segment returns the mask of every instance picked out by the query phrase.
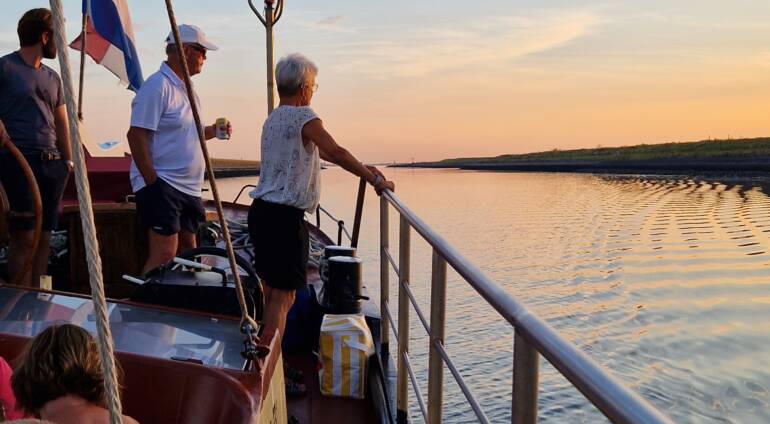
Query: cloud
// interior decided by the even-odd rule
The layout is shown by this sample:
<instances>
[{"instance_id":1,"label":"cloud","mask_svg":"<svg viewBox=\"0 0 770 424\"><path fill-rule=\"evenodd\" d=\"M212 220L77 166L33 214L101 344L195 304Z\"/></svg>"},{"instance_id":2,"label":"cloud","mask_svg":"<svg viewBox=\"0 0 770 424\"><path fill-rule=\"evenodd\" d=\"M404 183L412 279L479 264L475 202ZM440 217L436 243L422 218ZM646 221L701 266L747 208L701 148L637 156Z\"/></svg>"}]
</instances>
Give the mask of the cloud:
<instances>
[{"instance_id":1,"label":"cloud","mask_svg":"<svg viewBox=\"0 0 770 424\"><path fill-rule=\"evenodd\" d=\"M317 19L318 12L310 12L298 18L297 25L301 28L315 32L316 31L322 31L332 33L352 34L357 30L341 24L345 21L347 17L340 15L335 15Z\"/></svg>"},{"instance_id":2,"label":"cloud","mask_svg":"<svg viewBox=\"0 0 770 424\"><path fill-rule=\"evenodd\" d=\"M344 17L340 15L335 15L337 16L332 16L324 18L316 22L317 25L324 26L334 27L338 26L340 22L344 20Z\"/></svg>"},{"instance_id":3,"label":"cloud","mask_svg":"<svg viewBox=\"0 0 770 424\"><path fill-rule=\"evenodd\" d=\"M366 40L338 44L334 48L345 53L341 63L334 67L339 71L375 76L392 77L419 77L454 70L466 70L471 67L482 68L499 67L507 62L521 57L551 50L565 45L590 33L602 21L596 14L583 12L560 12L556 13L538 13L526 16L489 17L480 19L478 24L462 29L457 26L448 26L388 28L380 28L380 36L375 35ZM400 34L395 40L393 34Z\"/></svg>"}]
</instances>

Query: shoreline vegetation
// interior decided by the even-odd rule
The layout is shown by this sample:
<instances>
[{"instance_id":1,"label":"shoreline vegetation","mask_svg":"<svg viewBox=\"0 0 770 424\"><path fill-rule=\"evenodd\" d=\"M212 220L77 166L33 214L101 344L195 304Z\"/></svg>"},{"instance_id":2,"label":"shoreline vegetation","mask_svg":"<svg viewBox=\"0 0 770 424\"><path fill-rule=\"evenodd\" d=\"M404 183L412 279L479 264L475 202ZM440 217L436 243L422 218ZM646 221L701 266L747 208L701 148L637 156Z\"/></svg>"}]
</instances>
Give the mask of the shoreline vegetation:
<instances>
[{"instance_id":1,"label":"shoreline vegetation","mask_svg":"<svg viewBox=\"0 0 770 424\"><path fill-rule=\"evenodd\" d=\"M631 146L568 150L555 149L550 151L524 154L510 154L491 157L476 157L447 159L434 162L422 162L395 164L389 166L396 167L433 168L456 168L468 170L539 172L630 173L646 173L666 175L696 174L701 175L770 176L770 136L761 138L709 140L658 144L644 144Z\"/></svg>"},{"instance_id":2,"label":"shoreline vegetation","mask_svg":"<svg viewBox=\"0 0 770 424\"><path fill-rule=\"evenodd\" d=\"M213 158L211 160L215 178L222 178L246 176L255 176L259 175L260 165L260 161L251 160L221 159Z\"/></svg>"}]
</instances>

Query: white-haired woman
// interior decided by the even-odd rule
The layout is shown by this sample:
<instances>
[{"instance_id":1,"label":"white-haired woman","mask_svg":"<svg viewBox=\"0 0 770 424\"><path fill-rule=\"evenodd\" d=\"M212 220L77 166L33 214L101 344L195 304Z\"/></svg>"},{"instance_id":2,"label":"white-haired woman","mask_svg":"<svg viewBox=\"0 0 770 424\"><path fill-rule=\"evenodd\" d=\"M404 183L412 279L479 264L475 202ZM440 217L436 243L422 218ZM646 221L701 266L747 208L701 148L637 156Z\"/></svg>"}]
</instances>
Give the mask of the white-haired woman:
<instances>
[{"instance_id":1,"label":"white-haired woman","mask_svg":"<svg viewBox=\"0 0 770 424\"><path fill-rule=\"evenodd\" d=\"M306 268L309 250L308 232L304 218L304 212L314 213L320 199L320 159L335 163L355 175L366 179L380 195L384 189L394 190L394 183L386 180L381 172L373 167L364 165L337 143L324 127L322 121L309 106L317 85L315 81L318 70L314 63L299 53L280 58L276 66L276 79L280 101L279 105L269 116L262 127L261 148L261 167L258 185L249 195L254 199L249 212L248 225L255 252L255 269L266 284L264 319L265 325L277 329L282 338L287 313L294 301L295 290L306 285Z\"/></svg>"}]
</instances>

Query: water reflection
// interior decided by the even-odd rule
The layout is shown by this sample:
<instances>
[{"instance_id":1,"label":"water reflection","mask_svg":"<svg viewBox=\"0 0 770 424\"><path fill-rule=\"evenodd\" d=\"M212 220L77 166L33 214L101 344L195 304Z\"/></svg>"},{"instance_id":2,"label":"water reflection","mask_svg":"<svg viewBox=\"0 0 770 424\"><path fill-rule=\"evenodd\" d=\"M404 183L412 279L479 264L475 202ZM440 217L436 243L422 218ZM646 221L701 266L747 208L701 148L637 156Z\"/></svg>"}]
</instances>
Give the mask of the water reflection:
<instances>
[{"instance_id":1,"label":"water reflection","mask_svg":"<svg viewBox=\"0 0 770 424\"><path fill-rule=\"evenodd\" d=\"M398 196L460 251L508 291L553 325L558 331L677 422L770 422L770 197L770 183L758 180L752 181L573 174L502 173L447 170L387 170L398 185ZM447 301L447 348L493 422L510 421L510 405L512 332L457 275L450 271ZM540 422L602 422L601 414L544 361L541 369ZM357 182L333 167L323 172L322 204L351 223ZM364 277L375 293L378 282L378 203L374 195L367 198L359 255L365 259ZM430 249L412 233L412 288L424 311L429 307ZM470 422L474 418L457 387L448 381L444 415L447 422ZM411 333L412 364L426 383L427 356L423 330L415 317ZM230 181L223 192L234 195L243 183L254 183L250 178ZM391 246L397 245L398 227L394 211L391 215Z\"/></svg>"}]
</instances>

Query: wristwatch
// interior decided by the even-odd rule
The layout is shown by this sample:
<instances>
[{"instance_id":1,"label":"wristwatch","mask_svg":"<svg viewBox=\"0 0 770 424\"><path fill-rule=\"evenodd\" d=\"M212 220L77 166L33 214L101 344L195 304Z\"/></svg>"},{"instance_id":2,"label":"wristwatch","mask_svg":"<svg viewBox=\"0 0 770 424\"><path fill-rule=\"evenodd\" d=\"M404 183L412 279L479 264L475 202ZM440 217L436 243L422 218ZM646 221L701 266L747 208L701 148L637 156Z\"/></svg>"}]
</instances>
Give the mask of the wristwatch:
<instances>
[{"instance_id":1,"label":"wristwatch","mask_svg":"<svg viewBox=\"0 0 770 424\"><path fill-rule=\"evenodd\" d=\"M74 168L74 162L71 160L66 160L65 163L71 167Z\"/></svg>"}]
</instances>

